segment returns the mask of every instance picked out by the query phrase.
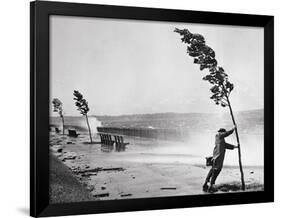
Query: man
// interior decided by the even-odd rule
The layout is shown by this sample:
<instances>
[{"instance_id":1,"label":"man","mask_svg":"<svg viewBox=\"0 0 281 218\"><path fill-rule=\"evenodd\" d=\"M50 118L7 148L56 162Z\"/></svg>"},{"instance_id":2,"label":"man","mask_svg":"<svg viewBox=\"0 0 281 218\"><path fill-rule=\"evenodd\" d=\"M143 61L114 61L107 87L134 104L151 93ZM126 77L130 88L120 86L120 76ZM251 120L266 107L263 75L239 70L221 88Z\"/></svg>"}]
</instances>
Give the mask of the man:
<instances>
[{"instance_id":1,"label":"man","mask_svg":"<svg viewBox=\"0 0 281 218\"><path fill-rule=\"evenodd\" d=\"M234 148L238 148L238 146L236 146L226 143L224 138L232 134L234 131L236 127L235 127L229 131L226 131L224 128L220 128L217 133L215 137L215 146L213 151L212 166L207 176L204 184L203 185L203 191L207 191L211 193L215 192L214 186L216 179L218 176L223 166L223 163L225 155L225 150L228 149L233 150ZM210 187L208 187L208 183L210 180Z\"/></svg>"}]
</instances>

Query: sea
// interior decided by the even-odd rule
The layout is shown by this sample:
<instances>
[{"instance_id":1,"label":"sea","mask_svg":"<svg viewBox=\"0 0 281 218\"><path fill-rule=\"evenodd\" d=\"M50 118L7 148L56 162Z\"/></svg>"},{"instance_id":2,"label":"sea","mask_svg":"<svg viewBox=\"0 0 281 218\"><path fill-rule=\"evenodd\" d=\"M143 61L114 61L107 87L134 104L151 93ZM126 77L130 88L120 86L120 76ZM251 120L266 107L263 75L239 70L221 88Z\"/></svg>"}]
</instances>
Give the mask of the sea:
<instances>
[{"instance_id":1,"label":"sea","mask_svg":"<svg viewBox=\"0 0 281 218\"><path fill-rule=\"evenodd\" d=\"M108 158L134 162L177 163L183 163L204 165L206 157L211 156L214 147L215 135L220 127L228 129L232 128L232 121L229 114L188 113L184 114L176 113L160 113L158 114L139 114L112 116L89 116L89 121L92 135L95 142L99 142L99 130L108 130L108 133L113 130L124 137L124 142L129 143L127 146L111 146L99 144L94 144L95 148L94 151ZM242 157L242 162L244 166L263 166L264 160L264 128L264 122L263 109L256 110L242 111L235 114L239 133ZM70 139L75 143L85 143L89 142L89 136L88 129L85 117L81 116L65 116L65 128L67 133L68 129L75 129L80 135L76 138ZM237 150L229 151L226 152L225 166L238 166L238 154ZM50 117L50 127L62 129L60 117ZM236 138L234 133L225 140L229 143L236 145ZM83 150L83 145L78 147Z\"/></svg>"}]
</instances>

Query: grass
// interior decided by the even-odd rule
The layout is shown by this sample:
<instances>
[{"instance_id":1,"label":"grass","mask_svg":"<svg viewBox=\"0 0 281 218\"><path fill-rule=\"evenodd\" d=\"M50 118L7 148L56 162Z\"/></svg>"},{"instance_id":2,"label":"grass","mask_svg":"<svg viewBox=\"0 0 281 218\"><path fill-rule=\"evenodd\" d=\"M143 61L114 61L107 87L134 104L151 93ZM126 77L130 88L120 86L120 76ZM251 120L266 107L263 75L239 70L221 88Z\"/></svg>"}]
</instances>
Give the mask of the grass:
<instances>
[{"instance_id":1,"label":"grass","mask_svg":"<svg viewBox=\"0 0 281 218\"><path fill-rule=\"evenodd\" d=\"M59 160L54 156L50 154L50 187L49 191L50 201L51 204L60 203L78 202L85 201L92 201L97 200L91 194L76 178L72 173L69 168L68 168Z\"/></svg>"}]
</instances>

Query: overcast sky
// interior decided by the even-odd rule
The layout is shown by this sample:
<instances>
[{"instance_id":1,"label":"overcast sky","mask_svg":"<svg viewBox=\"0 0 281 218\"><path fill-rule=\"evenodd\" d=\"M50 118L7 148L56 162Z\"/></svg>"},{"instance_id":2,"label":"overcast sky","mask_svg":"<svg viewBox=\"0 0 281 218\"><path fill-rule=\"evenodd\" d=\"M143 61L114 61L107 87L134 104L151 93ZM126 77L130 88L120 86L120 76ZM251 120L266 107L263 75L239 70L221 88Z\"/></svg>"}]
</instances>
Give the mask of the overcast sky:
<instances>
[{"instance_id":1,"label":"overcast sky","mask_svg":"<svg viewBox=\"0 0 281 218\"><path fill-rule=\"evenodd\" d=\"M191 32L201 34L205 37L207 44L215 50L217 60L229 76L230 81L234 83L234 89L231 96L232 107L236 111L263 108L263 74L264 70L263 51L263 28L182 23L175 23L92 18L85 18L61 16L50 16L50 50L51 54L50 61L50 101L54 98L59 98L63 103L65 115L79 115L73 100L73 90L79 90L89 102L90 110L90 115L109 115L176 112L184 113L193 112L222 112L226 110L216 105L208 98L211 94L209 83L201 79L208 71L199 71L199 65L193 64L193 59L186 54L186 45L182 43L178 34L173 32L174 28L188 28Z\"/></svg>"}]
</instances>

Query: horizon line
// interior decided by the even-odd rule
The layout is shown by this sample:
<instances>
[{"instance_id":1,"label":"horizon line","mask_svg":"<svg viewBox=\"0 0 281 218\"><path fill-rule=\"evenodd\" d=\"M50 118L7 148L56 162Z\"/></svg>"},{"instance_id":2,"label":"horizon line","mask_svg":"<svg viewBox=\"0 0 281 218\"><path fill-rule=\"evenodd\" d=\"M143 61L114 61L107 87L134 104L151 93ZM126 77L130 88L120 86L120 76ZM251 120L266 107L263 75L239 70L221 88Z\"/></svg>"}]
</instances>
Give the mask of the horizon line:
<instances>
[{"instance_id":1,"label":"horizon line","mask_svg":"<svg viewBox=\"0 0 281 218\"><path fill-rule=\"evenodd\" d=\"M111 117L130 116L143 115L147 115L164 114L217 114L219 113L209 112L188 112L184 113L180 112L161 112L159 113L143 113L129 114L111 115L88 115L88 117L100 117L104 116ZM256 108L258 109L241 110L236 111L235 113L244 112L255 111L260 110L264 110L264 108ZM70 117L75 117L84 116L82 115L65 115L63 116ZM57 116L48 116L51 117L59 117L59 115ZM223 113L227 113L229 112L225 112Z\"/></svg>"}]
</instances>

